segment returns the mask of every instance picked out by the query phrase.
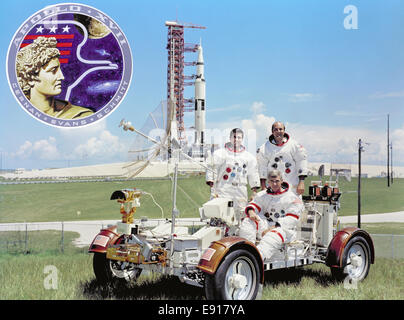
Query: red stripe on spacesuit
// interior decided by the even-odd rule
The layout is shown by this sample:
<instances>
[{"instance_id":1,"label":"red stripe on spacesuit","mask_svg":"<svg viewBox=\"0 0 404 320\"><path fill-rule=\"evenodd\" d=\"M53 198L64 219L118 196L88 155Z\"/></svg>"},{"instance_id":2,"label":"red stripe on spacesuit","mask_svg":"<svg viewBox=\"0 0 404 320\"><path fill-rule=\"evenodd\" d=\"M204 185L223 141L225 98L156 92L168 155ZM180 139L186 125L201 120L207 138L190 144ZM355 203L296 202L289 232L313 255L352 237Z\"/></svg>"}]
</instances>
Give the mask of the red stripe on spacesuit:
<instances>
[{"instance_id":1,"label":"red stripe on spacesuit","mask_svg":"<svg viewBox=\"0 0 404 320\"><path fill-rule=\"evenodd\" d=\"M261 210L261 208L257 205L253 203L250 203L250 205L246 207L245 212L245 213L247 216L248 218L249 216L248 210L251 209L255 211L255 207L258 211L259 213Z\"/></svg>"},{"instance_id":2,"label":"red stripe on spacesuit","mask_svg":"<svg viewBox=\"0 0 404 320\"><path fill-rule=\"evenodd\" d=\"M254 208L250 206L248 207L246 207L245 212L246 216L249 217L251 216L249 214L248 211L250 209L254 210Z\"/></svg>"},{"instance_id":3,"label":"red stripe on spacesuit","mask_svg":"<svg viewBox=\"0 0 404 320\"><path fill-rule=\"evenodd\" d=\"M274 145L280 147L285 145L290 139L289 134L285 133L284 134L284 138L288 139L280 144L277 144L276 142L273 134L269 137L269 141ZM270 140L272 140L273 138L273 141ZM271 138L272 136L272 139Z\"/></svg>"},{"instance_id":4,"label":"red stripe on spacesuit","mask_svg":"<svg viewBox=\"0 0 404 320\"><path fill-rule=\"evenodd\" d=\"M240 146L240 150L237 150L232 147L234 146L230 146L227 142L225 145L225 148L229 151L236 153L240 153L244 151L245 151L245 147L244 146Z\"/></svg>"},{"instance_id":5,"label":"red stripe on spacesuit","mask_svg":"<svg viewBox=\"0 0 404 320\"><path fill-rule=\"evenodd\" d=\"M258 211L259 213L261 210L261 209L258 205L254 203L250 203L250 205L254 206Z\"/></svg>"},{"instance_id":6,"label":"red stripe on spacesuit","mask_svg":"<svg viewBox=\"0 0 404 320\"><path fill-rule=\"evenodd\" d=\"M289 189L289 185L288 183L284 181L282 184L282 187L280 191L274 192L269 188L267 190L267 194L274 195L279 195L284 193L288 191Z\"/></svg>"},{"instance_id":7,"label":"red stripe on spacesuit","mask_svg":"<svg viewBox=\"0 0 404 320\"><path fill-rule=\"evenodd\" d=\"M281 238L283 244L284 241L284 238L283 237L279 232L275 230L273 230L269 231L275 233Z\"/></svg>"},{"instance_id":8,"label":"red stripe on spacesuit","mask_svg":"<svg viewBox=\"0 0 404 320\"><path fill-rule=\"evenodd\" d=\"M284 216L289 216L293 217L297 219L299 219L299 216L298 216L294 214L289 213Z\"/></svg>"}]
</instances>

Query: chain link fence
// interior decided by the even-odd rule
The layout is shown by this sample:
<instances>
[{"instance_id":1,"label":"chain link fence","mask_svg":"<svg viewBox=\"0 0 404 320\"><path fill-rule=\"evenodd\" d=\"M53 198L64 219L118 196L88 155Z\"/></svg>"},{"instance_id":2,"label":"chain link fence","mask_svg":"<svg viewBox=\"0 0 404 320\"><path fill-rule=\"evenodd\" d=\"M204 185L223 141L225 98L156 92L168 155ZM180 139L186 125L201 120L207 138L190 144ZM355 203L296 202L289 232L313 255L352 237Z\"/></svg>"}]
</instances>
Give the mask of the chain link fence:
<instances>
[{"instance_id":1,"label":"chain link fence","mask_svg":"<svg viewBox=\"0 0 404 320\"><path fill-rule=\"evenodd\" d=\"M101 229L116 224L116 220L107 220L102 222L92 221L57 222L19 223L8 223L0 224L0 254L5 253L38 253L48 251L63 253L67 250L71 251L78 248L82 248L83 252L87 250L92 241ZM183 221L177 221L177 224L188 226L190 233L193 233L205 224L198 219L183 219ZM140 224L147 227L154 227L167 221L164 219L159 219L147 220L139 220Z\"/></svg>"},{"instance_id":2,"label":"chain link fence","mask_svg":"<svg viewBox=\"0 0 404 320\"><path fill-rule=\"evenodd\" d=\"M101 229L106 227L112 223L104 222L60 222L38 223L14 224L0 224L0 254L5 253L38 253L46 251L52 251L62 253L80 248L85 252L92 240ZM404 259L404 235L388 234L371 234L374 244L376 257L396 259Z\"/></svg>"},{"instance_id":3,"label":"chain link fence","mask_svg":"<svg viewBox=\"0 0 404 320\"><path fill-rule=\"evenodd\" d=\"M39 253L51 251L57 253L64 253L79 248L87 250L89 244L98 232L108 225L103 223L73 222L50 222L46 223L36 223L0 224L0 254L5 253Z\"/></svg>"},{"instance_id":4,"label":"chain link fence","mask_svg":"<svg viewBox=\"0 0 404 320\"><path fill-rule=\"evenodd\" d=\"M370 234L373 240L375 251L376 257L388 258L397 259L404 259L404 235L386 234Z\"/></svg>"}]
</instances>

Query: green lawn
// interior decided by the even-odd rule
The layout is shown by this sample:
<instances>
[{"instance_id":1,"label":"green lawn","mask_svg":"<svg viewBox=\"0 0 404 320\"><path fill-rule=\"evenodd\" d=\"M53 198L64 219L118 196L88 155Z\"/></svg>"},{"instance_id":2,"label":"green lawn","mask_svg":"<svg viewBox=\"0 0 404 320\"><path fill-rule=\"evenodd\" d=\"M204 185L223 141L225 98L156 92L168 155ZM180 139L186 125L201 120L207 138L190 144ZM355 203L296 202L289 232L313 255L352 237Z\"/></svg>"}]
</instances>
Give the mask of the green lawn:
<instances>
[{"instance_id":1,"label":"green lawn","mask_svg":"<svg viewBox=\"0 0 404 320\"><path fill-rule=\"evenodd\" d=\"M29 240L27 251L23 243L14 250L1 250L0 259L0 300L83 300L114 299L144 300L203 299L203 289L181 283L177 277L162 276L158 274L142 274L138 282L134 284L101 286L95 279L92 266L92 255L86 253L86 249L75 248L71 241L78 235L69 231L64 234L64 254L61 253L60 232L54 231L27 232ZM91 219L115 219L119 216L118 203L109 200L110 194L115 190L126 187L137 187L153 194L157 202L164 205L168 216L170 209L170 182L166 180L155 181L120 182L74 183L0 186L0 221L37 221ZM404 299L404 272L402 259L379 258L378 252L385 250L390 255L391 245L382 243L376 250L376 262L371 267L369 276L355 287L346 288L343 283L337 283L331 277L329 269L325 265L317 264L301 268L266 272L262 300L400 300ZM178 193L178 205L182 213L187 212L191 215L196 207L194 201L201 204L208 195L208 189L203 183L203 177L195 177L188 179L181 179L179 184L194 200L189 200L180 189ZM404 224L396 223L381 223L379 224L363 224L363 228L372 234L404 234ZM143 196L140 215L145 215L149 211L157 217L161 216L159 211L148 196ZM390 211L398 211L401 204L399 196L394 196L396 190L403 186L401 180L389 192L389 197L397 206ZM25 232L0 232L0 243L4 243L9 238L23 239ZM383 187L379 182L368 179L368 192L374 188ZM56 287L48 288L50 269L57 273L51 284ZM396 243L397 250L403 246ZM353 182L346 187L354 187ZM20 254L26 250L29 254ZM77 215L79 209L81 214Z\"/></svg>"},{"instance_id":2,"label":"green lawn","mask_svg":"<svg viewBox=\"0 0 404 320\"><path fill-rule=\"evenodd\" d=\"M60 221L83 220L120 219L119 206L115 201L109 200L112 193L116 190L135 187L152 194L157 202L163 207L165 217L170 218L172 209L171 196L171 180L146 180L126 181L59 183L37 184L0 185L0 223L17 222ZM362 214L404 211L404 179L395 179L391 187L387 188L385 179L375 178L362 179ZM180 217L198 217L198 207L209 199L209 188L204 181L204 176L193 176L188 178L182 177L178 180L177 201L177 206L180 212ZM353 215L357 213L357 179L353 178L350 183L341 178L340 189L342 190L340 215ZM153 202L150 196L144 195L141 199L141 206L136 213L136 217L147 216L151 218L161 218L161 211ZM311 180L318 180L318 177L311 177L306 180L306 191Z\"/></svg>"},{"instance_id":3,"label":"green lawn","mask_svg":"<svg viewBox=\"0 0 404 320\"><path fill-rule=\"evenodd\" d=\"M386 178L361 178L361 214L383 213L390 212L404 211L404 179L394 179L394 183L389 187L387 187ZM347 182L344 178L340 178L339 183L339 187L342 192L341 199L341 208L338 215L352 215L357 214L358 206L358 197L357 192L358 182L358 178L352 178L352 182ZM319 180L319 177L310 177L305 181L307 187L312 180Z\"/></svg>"},{"instance_id":4,"label":"green lawn","mask_svg":"<svg viewBox=\"0 0 404 320\"><path fill-rule=\"evenodd\" d=\"M146 180L110 182L86 182L6 185L0 185L0 223L11 222L67 221L82 220L120 219L119 204L115 201L110 200L111 194L116 190L127 188L137 188L152 194L157 203L163 208L165 217L170 218L172 209L171 194L171 180ZM177 206L180 211L181 217L190 217L198 215L198 207L209 199L209 188L204 182L202 177L193 177L178 179ZM150 196L144 195L141 199L141 206L136 213L137 217L146 216L159 219L162 215L160 209L154 204Z\"/></svg>"},{"instance_id":5,"label":"green lawn","mask_svg":"<svg viewBox=\"0 0 404 320\"><path fill-rule=\"evenodd\" d=\"M31 254L25 255L0 255L0 300L96 300L100 299L151 300L193 299L197 300L204 299L203 289L181 283L177 277L170 277L157 274L142 274L137 283L129 285L125 284L102 286L95 279L92 268L92 255L80 252L75 253L46 255ZM277 270L266 272L262 300L278 300L402 300L404 296L402 289L404 285L404 277L403 260L396 260L380 258L371 267L368 277L362 282L358 283L356 287L345 287L343 283L336 282L332 279L329 268L322 264L318 264L295 269ZM50 283L48 278L51 274L55 276Z\"/></svg>"}]
</instances>

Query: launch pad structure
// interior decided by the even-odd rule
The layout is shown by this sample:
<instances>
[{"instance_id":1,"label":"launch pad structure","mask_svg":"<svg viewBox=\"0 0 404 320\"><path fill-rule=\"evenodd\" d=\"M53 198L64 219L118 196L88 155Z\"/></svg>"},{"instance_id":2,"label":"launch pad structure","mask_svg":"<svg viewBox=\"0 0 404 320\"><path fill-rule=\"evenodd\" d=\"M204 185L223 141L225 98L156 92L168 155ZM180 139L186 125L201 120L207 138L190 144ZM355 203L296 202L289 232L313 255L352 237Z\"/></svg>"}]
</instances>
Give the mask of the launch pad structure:
<instances>
[{"instance_id":1,"label":"launch pad structure","mask_svg":"<svg viewBox=\"0 0 404 320\"><path fill-rule=\"evenodd\" d=\"M204 64L202 47L201 43L197 44L193 44L185 43L184 32L184 28L203 29L207 27L186 23L182 23L175 21L166 21L165 24L168 28L167 47L168 55L167 78L167 108L172 110L167 110L167 116L172 118L167 121L171 126L171 134L180 144L185 149L190 149L190 153L191 157L203 158L205 141L205 110L206 96L204 72ZM195 112L195 139L190 147L190 143L187 139L185 132L184 112ZM195 85L195 94L194 98L184 98L184 90L186 86L191 86ZM198 57L197 61L185 62L185 53L188 52L198 52ZM184 75L185 66L196 66L196 74L190 75Z\"/></svg>"}]
</instances>

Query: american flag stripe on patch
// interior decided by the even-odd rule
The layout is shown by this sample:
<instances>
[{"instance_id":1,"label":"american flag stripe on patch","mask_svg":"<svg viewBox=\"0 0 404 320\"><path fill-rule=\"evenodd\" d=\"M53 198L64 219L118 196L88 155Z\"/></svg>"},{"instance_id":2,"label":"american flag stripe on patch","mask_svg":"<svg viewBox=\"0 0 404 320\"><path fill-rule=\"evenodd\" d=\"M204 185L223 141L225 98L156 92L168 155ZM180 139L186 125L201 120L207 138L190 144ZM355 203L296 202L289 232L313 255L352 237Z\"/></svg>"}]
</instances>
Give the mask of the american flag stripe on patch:
<instances>
[{"instance_id":1,"label":"american flag stripe on patch","mask_svg":"<svg viewBox=\"0 0 404 320\"><path fill-rule=\"evenodd\" d=\"M44 35L38 34L40 35L28 35L23 39L26 40L33 40L39 37L53 37L57 39L74 39L74 35L72 34L64 34L58 35L50 34Z\"/></svg>"},{"instance_id":2,"label":"american flag stripe on patch","mask_svg":"<svg viewBox=\"0 0 404 320\"><path fill-rule=\"evenodd\" d=\"M74 34L38 34L36 35L29 35L25 36L23 41L25 41L21 44L20 48L23 48L27 46L33 42L33 41L39 37L45 37L47 38L52 37L56 38L58 42L57 44L57 48L63 48L61 49L70 48L73 46L73 43L70 41L74 39ZM62 64L67 64L69 63L69 59L67 56L71 55L71 50L59 50L60 52L59 62ZM65 40L71 40L68 42L62 42Z\"/></svg>"}]
</instances>

